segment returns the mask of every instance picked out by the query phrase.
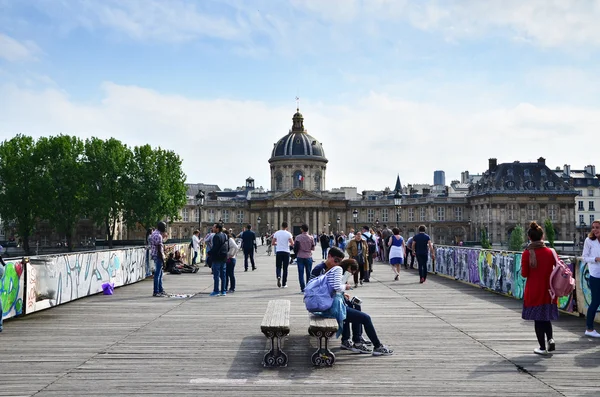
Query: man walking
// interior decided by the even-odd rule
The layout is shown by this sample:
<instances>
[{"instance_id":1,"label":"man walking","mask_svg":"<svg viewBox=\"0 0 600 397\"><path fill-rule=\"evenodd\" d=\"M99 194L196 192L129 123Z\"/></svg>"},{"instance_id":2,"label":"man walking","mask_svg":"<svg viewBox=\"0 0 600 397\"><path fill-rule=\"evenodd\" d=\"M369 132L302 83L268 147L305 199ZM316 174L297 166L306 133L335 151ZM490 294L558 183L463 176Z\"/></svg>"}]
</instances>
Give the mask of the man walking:
<instances>
[{"instance_id":1,"label":"man walking","mask_svg":"<svg viewBox=\"0 0 600 397\"><path fill-rule=\"evenodd\" d=\"M256 270L256 267L254 259L254 254L257 249L256 240L256 234L250 229L252 228L250 224L248 224L245 231L241 235L242 243L242 247L244 255L244 261L245 271L248 272L248 259L249 257L252 265L252 271Z\"/></svg>"},{"instance_id":2,"label":"man walking","mask_svg":"<svg viewBox=\"0 0 600 397\"><path fill-rule=\"evenodd\" d=\"M327 251L329 247L330 241L330 239L328 235L324 232L323 232L320 237L319 239L322 251L322 258L323 260L327 259Z\"/></svg>"},{"instance_id":3,"label":"man walking","mask_svg":"<svg viewBox=\"0 0 600 397\"><path fill-rule=\"evenodd\" d=\"M383 224L383 229L381 233L383 241L384 256L383 259L385 262L389 262L389 252L390 248L388 246L389 240L393 234L386 224Z\"/></svg>"},{"instance_id":4,"label":"man walking","mask_svg":"<svg viewBox=\"0 0 600 397\"><path fill-rule=\"evenodd\" d=\"M213 275L214 285L213 291L209 296L226 296L226 263L229 250L229 244L228 239L223 232L223 226L219 223L214 223L213 230L212 246L210 251L211 265Z\"/></svg>"},{"instance_id":5,"label":"man walking","mask_svg":"<svg viewBox=\"0 0 600 397\"><path fill-rule=\"evenodd\" d=\"M273 236L273 240L272 244L276 246L276 266L277 286L280 287L287 288L287 283L288 269L290 258L290 246L294 245L293 235L287 230L288 226L288 223L284 221L281 225L281 230L277 231ZM283 269L283 275L281 274Z\"/></svg>"},{"instance_id":6,"label":"man walking","mask_svg":"<svg viewBox=\"0 0 600 397\"><path fill-rule=\"evenodd\" d=\"M296 254L298 271L299 280L301 291L304 292L305 286L305 274L307 282L309 280L312 269L312 252L315 248L314 238L308 234L308 225L304 224L301 227L301 234L296 237L294 248Z\"/></svg>"},{"instance_id":7,"label":"man walking","mask_svg":"<svg viewBox=\"0 0 600 397\"><path fill-rule=\"evenodd\" d=\"M427 270L428 250L431 255L432 261L435 260L435 255L430 237L426 233L426 225L420 225L418 229L419 233L413 237L412 248L416 255L418 266L420 278L420 283L425 283L427 276Z\"/></svg>"}]
</instances>

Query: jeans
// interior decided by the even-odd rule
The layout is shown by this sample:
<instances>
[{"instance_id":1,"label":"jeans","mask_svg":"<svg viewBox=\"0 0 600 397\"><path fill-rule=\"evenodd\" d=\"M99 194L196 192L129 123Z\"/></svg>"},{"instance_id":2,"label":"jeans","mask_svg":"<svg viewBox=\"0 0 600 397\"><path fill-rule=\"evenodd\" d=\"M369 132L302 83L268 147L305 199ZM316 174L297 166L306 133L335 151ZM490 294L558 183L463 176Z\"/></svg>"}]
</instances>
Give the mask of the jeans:
<instances>
[{"instance_id":1,"label":"jeans","mask_svg":"<svg viewBox=\"0 0 600 397\"><path fill-rule=\"evenodd\" d=\"M277 278L282 278L282 284L283 286L287 285L288 267L289 266L290 254L289 252L276 252L276 274ZM283 269L283 277L282 274L282 267Z\"/></svg>"},{"instance_id":2,"label":"jeans","mask_svg":"<svg viewBox=\"0 0 600 397\"><path fill-rule=\"evenodd\" d=\"M194 253L192 261L192 265L195 265L197 263L198 251L194 251Z\"/></svg>"},{"instance_id":3,"label":"jeans","mask_svg":"<svg viewBox=\"0 0 600 397\"><path fill-rule=\"evenodd\" d=\"M365 313L347 306L346 311L347 311L342 334L342 341L349 340L350 336L350 322L352 327L352 336L353 342L358 343L360 342L361 331L361 327L364 327L365 332L375 348L376 348L382 345L378 338L370 316Z\"/></svg>"},{"instance_id":4,"label":"jeans","mask_svg":"<svg viewBox=\"0 0 600 397\"><path fill-rule=\"evenodd\" d=\"M426 254L417 254L416 257L418 263L418 267L420 278L425 279L427 278L427 267L428 255Z\"/></svg>"},{"instance_id":5,"label":"jeans","mask_svg":"<svg viewBox=\"0 0 600 397\"><path fill-rule=\"evenodd\" d=\"M162 286L163 266L163 260L161 257L157 257L153 260L155 261L154 284L154 294L158 294L164 292L163 285Z\"/></svg>"},{"instance_id":6,"label":"jeans","mask_svg":"<svg viewBox=\"0 0 600 397\"><path fill-rule=\"evenodd\" d=\"M596 315L597 311L600 306L600 278L589 276L589 286L591 291L592 299L588 308L586 320L587 330L594 330L594 319Z\"/></svg>"},{"instance_id":7,"label":"jeans","mask_svg":"<svg viewBox=\"0 0 600 397\"><path fill-rule=\"evenodd\" d=\"M245 270L249 269L248 268L248 259L249 257L252 265L253 270L254 269L256 268L254 258L254 250L252 249L245 249L243 250L244 254L244 262Z\"/></svg>"},{"instance_id":8,"label":"jeans","mask_svg":"<svg viewBox=\"0 0 600 397\"><path fill-rule=\"evenodd\" d=\"M230 258L226 263L226 281L225 290L230 289L231 291L235 291L236 283L235 275L234 274L234 270L236 263L236 258Z\"/></svg>"},{"instance_id":9,"label":"jeans","mask_svg":"<svg viewBox=\"0 0 600 397\"><path fill-rule=\"evenodd\" d=\"M324 247L326 248L322 248L322 259L327 259L327 255L328 247Z\"/></svg>"},{"instance_id":10,"label":"jeans","mask_svg":"<svg viewBox=\"0 0 600 397\"><path fill-rule=\"evenodd\" d=\"M217 261L218 260L213 260L212 265L212 270L213 274L214 284L213 293L217 293L221 292L222 293L226 292L226 263ZM219 289L220 286L220 291Z\"/></svg>"},{"instance_id":11,"label":"jeans","mask_svg":"<svg viewBox=\"0 0 600 397\"><path fill-rule=\"evenodd\" d=\"M410 267L410 268L414 268L414 264L415 258L414 252L410 249L407 248L407 255L405 263L406 268L408 265L408 260L409 256L411 260Z\"/></svg>"},{"instance_id":12,"label":"jeans","mask_svg":"<svg viewBox=\"0 0 600 397\"><path fill-rule=\"evenodd\" d=\"M312 266L313 262L312 258L297 258L298 275L301 291L304 291L305 287L305 274L307 282L310 278L310 274L312 270Z\"/></svg>"}]
</instances>

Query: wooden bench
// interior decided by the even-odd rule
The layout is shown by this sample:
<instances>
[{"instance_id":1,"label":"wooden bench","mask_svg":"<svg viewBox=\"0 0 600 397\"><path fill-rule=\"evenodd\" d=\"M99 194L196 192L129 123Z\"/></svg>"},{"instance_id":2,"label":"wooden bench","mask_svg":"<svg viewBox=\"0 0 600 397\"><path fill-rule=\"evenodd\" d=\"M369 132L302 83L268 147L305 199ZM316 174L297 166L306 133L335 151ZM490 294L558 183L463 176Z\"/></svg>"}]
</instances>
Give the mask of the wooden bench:
<instances>
[{"instance_id":1,"label":"wooden bench","mask_svg":"<svg viewBox=\"0 0 600 397\"><path fill-rule=\"evenodd\" d=\"M289 334L290 330L289 320L290 314L290 300L270 300L268 304L261 326L261 330L266 337L270 339L271 345L270 350L264 355L263 364L266 367L286 367L288 362L288 356L282 351L283 343L283 338Z\"/></svg>"},{"instance_id":2,"label":"wooden bench","mask_svg":"<svg viewBox=\"0 0 600 397\"><path fill-rule=\"evenodd\" d=\"M309 314L309 322L310 324L308 330L309 335L317 337L319 340L319 347L311 357L311 362L316 366L333 366L335 359L334 353L329 350L328 345L329 338L335 335L338 329L338 324L336 319L332 318L327 318L319 316L313 314Z\"/></svg>"}]
</instances>

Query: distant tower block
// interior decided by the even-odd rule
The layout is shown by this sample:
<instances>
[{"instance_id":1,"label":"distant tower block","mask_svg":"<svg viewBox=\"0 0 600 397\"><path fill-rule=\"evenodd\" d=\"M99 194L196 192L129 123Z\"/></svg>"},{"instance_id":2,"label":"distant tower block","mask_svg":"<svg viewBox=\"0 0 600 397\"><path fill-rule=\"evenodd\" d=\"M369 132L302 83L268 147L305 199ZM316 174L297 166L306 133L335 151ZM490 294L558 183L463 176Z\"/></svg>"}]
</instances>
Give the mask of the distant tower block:
<instances>
[{"instance_id":1,"label":"distant tower block","mask_svg":"<svg viewBox=\"0 0 600 397\"><path fill-rule=\"evenodd\" d=\"M438 185L445 186L445 172L442 170L437 170L435 171L434 172L434 185Z\"/></svg>"}]
</instances>

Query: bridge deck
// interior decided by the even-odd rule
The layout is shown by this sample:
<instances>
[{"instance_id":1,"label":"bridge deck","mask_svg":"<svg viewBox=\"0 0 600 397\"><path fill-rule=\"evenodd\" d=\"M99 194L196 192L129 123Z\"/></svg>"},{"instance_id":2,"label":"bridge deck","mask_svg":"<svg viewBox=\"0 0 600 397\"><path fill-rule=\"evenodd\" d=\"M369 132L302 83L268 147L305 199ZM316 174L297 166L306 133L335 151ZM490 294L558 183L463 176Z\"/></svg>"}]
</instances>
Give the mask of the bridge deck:
<instances>
[{"instance_id":1,"label":"bridge deck","mask_svg":"<svg viewBox=\"0 0 600 397\"><path fill-rule=\"evenodd\" d=\"M392 271L385 266L376 264L371 283L352 291L364 300L363 309L372 315L380 339L396 351L394 356L374 357L340 351L338 341L333 342L337 360L334 368L314 369L309 363L316 342L307 336L308 319L298 287L296 266L290 266L289 289L278 289L275 284L274 257L267 257L261 247L257 262L258 270L245 273L239 256L237 268L237 292L226 297L209 297L213 281L206 267L194 275L166 276L164 283L169 293L196 294L190 298L152 298L152 280L117 289L113 296L94 296L5 323L5 330L0 336L0 396L133 396L166 395L270 396L291 395L448 396L598 396L600 384L600 342L581 337L585 326L583 319L564 315L554 324L557 352L549 358L534 355L532 351L536 344L532 323L520 320L521 302L433 275L421 286L415 271L403 271L400 280L394 283ZM290 336L285 344L289 359L288 368L266 369L260 364L267 343L259 327L269 299L291 299Z\"/></svg>"}]
</instances>

